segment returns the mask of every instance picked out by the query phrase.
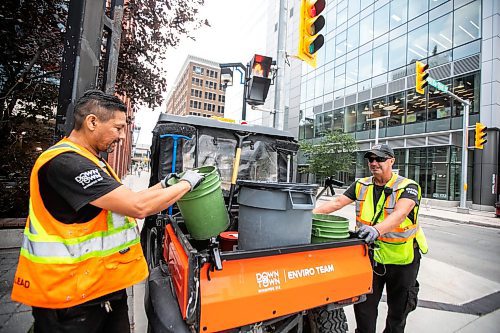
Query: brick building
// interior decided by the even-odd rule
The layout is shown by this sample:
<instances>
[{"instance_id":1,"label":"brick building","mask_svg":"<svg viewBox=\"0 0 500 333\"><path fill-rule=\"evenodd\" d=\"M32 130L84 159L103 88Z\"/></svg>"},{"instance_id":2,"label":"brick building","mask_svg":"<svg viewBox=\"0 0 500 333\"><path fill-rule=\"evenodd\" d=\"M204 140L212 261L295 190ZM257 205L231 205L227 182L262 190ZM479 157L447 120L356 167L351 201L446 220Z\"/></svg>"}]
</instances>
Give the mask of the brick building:
<instances>
[{"instance_id":1,"label":"brick building","mask_svg":"<svg viewBox=\"0 0 500 333\"><path fill-rule=\"evenodd\" d=\"M224 116L225 96L225 89L220 84L220 68L218 63L208 60L190 55L187 58L176 80L173 88L169 93L167 97L167 106L166 113L177 115L193 115L205 117L220 116Z\"/></svg>"}]
</instances>

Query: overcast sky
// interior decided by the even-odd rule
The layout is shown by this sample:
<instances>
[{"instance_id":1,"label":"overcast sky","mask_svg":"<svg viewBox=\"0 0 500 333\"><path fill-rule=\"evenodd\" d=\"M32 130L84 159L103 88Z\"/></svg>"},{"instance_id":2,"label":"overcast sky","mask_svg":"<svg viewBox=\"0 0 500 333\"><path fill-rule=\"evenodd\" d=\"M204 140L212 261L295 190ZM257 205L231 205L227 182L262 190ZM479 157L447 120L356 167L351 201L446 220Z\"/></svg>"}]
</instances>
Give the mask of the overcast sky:
<instances>
[{"instance_id":1,"label":"overcast sky","mask_svg":"<svg viewBox=\"0 0 500 333\"><path fill-rule=\"evenodd\" d=\"M168 49L167 54L168 59L166 64L168 89L172 88L176 78L188 55L196 56L221 63L230 62L236 62L247 63L255 53L265 54L266 40L266 28L267 20L266 15L267 5L266 0L205 0L205 4L199 14L207 18L212 27L204 27L193 33L197 41L186 39L175 49ZM141 126L141 131L138 142L144 144L151 144L151 133L160 112L164 110L165 105L155 110L147 109L139 110L136 116L136 124ZM231 96L241 99L242 88L236 86L228 89L226 104L232 105ZM235 77L233 81L238 82L239 77ZM167 92L163 92L165 97Z\"/></svg>"}]
</instances>

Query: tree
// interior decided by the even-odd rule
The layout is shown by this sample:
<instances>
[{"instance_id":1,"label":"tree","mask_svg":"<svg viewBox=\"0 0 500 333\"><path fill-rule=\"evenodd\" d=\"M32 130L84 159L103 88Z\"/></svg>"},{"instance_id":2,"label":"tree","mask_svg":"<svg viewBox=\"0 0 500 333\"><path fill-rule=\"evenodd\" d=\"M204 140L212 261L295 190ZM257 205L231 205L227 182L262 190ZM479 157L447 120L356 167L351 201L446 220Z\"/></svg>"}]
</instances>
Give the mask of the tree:
<instances>
[{"instance_id":1,"label":"tree","mask_svg":"<svg viewBox=\"0 0 500 333\"><path fill-rule=\"evenodd\" d=\"M163 102L162 93L167 90L166 79L161 66L166 64L168 60L165 55L166 48L177 46L184 37L194 39L189 32L205 25L209 26L208 21L198 17L198 9L204 4L204 0L169 1L165 0L130 0L125 8L124 15L124 22L130 22L123 27L117 76L117 90L125 93L136 102L142 102L151 107L158 106Z\"/></svg>"},{"instance_id":2,"label":"tree","mask_svg":"<svg viewBox=\"0 0 500 333\"><path fill-rule=\"evenodd\" d=\"M348 171L352 170L353 165L355 158L353 153L356 151L357 147L355 140L351 135L338 131L334 131L326 132L319 143L303 142L300 143L300 148L306 158L307 158L308 168L302 169L301 172L308 172L316 175L317 176L326 177L335 175L340 171Z\"/></svg>"},{"instance_id":3,"label":"tree","mask_svg":"<svg viewBox=\"0 0 500 333\"><path fill-rule=\"evenodd\" d=\"M54 117L57 103L63 46L69 0L5 0L0 2L0 217L18 217L26 216L29 190L29 173L38 155L53 143L54 129ZM134 103L141 102L157 107L162 101L161 95L166 89L166 81L158 63L165 60L165 48L177 46L184 37L192 38L189 33L208 22L198 17L198 9L204 4L203 0L170 1L166 0L130 0L125 3L123 29L117 75L116 92L125 93L133 99Z\"/></svg>"}]
</instances>

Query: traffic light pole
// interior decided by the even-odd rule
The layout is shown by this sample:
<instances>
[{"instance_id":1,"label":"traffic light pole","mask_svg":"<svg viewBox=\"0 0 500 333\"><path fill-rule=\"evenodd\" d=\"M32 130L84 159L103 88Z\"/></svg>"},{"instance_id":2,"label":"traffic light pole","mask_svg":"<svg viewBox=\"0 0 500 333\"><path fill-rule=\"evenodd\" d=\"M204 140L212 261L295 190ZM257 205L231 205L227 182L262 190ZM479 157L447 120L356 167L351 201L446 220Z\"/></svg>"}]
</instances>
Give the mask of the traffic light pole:
<instances>
[{"instance_id":1,"label":"traffic light pole","mask_svg":"<svg viewBox=\"0 0 500 333\"><path fill-rule=\"evenodd\" d=\"M467 187L468 187L467 183L468 159L468 138L469 116L470 103L468 100L464 100L449 91L444 92L453 99L457 100L463 105L464 109L463 116L462 151L461 176L460 204L457 210L459 213L463 213L468 214L469 210L466 205Z\"/></svg>"}]
</instances>

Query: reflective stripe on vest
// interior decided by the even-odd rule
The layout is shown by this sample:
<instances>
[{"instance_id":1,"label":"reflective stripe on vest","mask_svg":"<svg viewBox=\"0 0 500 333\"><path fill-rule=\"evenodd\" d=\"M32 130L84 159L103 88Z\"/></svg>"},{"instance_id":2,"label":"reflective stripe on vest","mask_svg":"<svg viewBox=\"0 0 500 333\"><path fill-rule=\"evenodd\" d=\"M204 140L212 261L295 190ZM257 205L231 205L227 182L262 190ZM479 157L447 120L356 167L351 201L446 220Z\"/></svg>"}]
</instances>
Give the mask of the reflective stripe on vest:
<instances>
[{"instance_id":1,"label":"reflective stripe on vest","mask_svg":"<svg viewBox=\"0 0 500 333\"><path fill-rule=\"evenodd\" d=\"M107 216L109 231L105 232L98 232L82 237L66 239L58 236L38 233L35 224L37 224L35 215L30 211L30 221L36 223L29 223L29 231L25 231L25 235L22 246L21 253L33 261L43 263L76 263L87 259L91 257L104 256L124 249L139 242L139 234L135 223L130 223L127 217L117 214L109 212Z\"/></svg>"}]
</instances>

